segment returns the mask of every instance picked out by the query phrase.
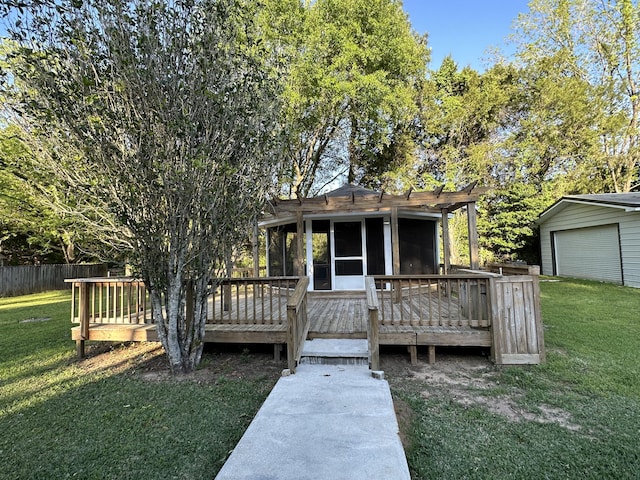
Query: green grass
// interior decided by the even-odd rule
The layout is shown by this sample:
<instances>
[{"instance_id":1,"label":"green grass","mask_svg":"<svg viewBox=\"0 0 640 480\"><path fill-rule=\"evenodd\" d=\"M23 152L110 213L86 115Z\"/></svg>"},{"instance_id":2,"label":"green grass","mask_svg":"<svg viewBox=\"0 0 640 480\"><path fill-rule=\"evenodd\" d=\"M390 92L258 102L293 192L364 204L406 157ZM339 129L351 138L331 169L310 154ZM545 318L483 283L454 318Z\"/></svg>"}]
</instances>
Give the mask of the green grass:
<instances>
[{"instance_id":1,"label":"green grass","mask_svg":"<svg viewBox=\"0 0 640 480\"><path fill-rule=\"evenodd\" d=\"M473 372L476 379L486 379L485 389L472 382L454 387L400 375L389 379L395 399L408 405L414 413L407 430L411 445L407 450L412 477L416 479L539 479L615 479L638 478L640 470L640 309L640 290L593 282L565 280L541 283L541 305L545 328L547 362L541 366L501 367L488 366ZM506 405L506 412L496 408Z\"/></svg>"},{"instance_id":2,"label":"green grass","mask_svg":"<svg viewBox=\"0 0 640 480\"><path fill-rule=\"evenodd\" d=\"M638 478L640 462L640 290L592 282L564 281L541 283L547 362L539 366L511 367L486 366L466 371L473 381L463 377L460 384L448 384L411 375L387 374L396 403L408 406L411 413L406 429L410 444L406 451L413 479L565 479ZM115 368L88 368L92 360L76 361L74 344L69 339L69 295L64 291L0 300L0 479L129 479L214 478L277 378L235 375L246 363L255 362L254 353L240 352L230 364L221 366L208 382L199 377L178 381L169 377L145 378L145 358L137 358ZM222 362L210 354L203 359L204 369L211 369ZM505 404L510 415L493 408ZM45 319L51 320L21 323L22 319Z\"/></svg>"},{"instance_id":3,"label":"green grass","mask_svg":"<svg viewBox=\"0 0 640 480\"><path fill-rule=\"evenodd\" d=\"M260 377L240 378L229 375L218 375L209 381L178 380L165 376L151 381L134 370L144 368L144 359L128 360L129 364L115 368L86 368L87 363L76 361L74 344L70 339L70 295L64 292L48 293L0 300L0 479L128 479L213 478L239 439L273 385L275 378ZM32 318L51 320L21 323ZM212 363L216 359L206 358L204 363Z\"/></svg>"}]
</instances>

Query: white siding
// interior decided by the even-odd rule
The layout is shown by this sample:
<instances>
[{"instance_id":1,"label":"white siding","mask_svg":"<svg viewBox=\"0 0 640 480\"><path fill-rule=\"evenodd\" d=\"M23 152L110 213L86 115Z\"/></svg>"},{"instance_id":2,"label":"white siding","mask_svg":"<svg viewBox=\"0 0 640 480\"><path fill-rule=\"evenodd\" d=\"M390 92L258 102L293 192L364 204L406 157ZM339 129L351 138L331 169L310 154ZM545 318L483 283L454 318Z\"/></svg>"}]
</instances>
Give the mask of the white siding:
<instances>
[{"instance_id":1,"label":"white siding","mask_svg":"<svg viewBox=\"0 0 640 480\"><path fill-rule=\"evenodd\" d=\"M640 287L640 212L627 212L619 208L607 207L566 202L565 207L559 210L552 216L548 218L540 225L542 274L553 275L551 240L551 233L566 230L614 224L619 225L621 255L622 259L622 271L624 284L629 286Z\"/></svg>"}]
</instances>

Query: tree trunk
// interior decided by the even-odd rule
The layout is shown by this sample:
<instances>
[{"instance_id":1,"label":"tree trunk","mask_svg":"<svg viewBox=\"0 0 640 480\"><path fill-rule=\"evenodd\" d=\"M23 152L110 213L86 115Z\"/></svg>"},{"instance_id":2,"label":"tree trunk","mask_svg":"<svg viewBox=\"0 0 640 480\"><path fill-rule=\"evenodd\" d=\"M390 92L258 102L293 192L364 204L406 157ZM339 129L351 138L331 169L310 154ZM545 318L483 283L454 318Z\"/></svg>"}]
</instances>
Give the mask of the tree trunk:
<instances>
[{"instance_id":1,"label":"tree trunk","mask_svg":"<svg viewBox=\"0 0 640 480\"><path fill-rule=\"evenodd\" d=\"M348 149L349 161L348 183L354 183L355 179L357 163L357 150L356 145L357 123L357 119L352 115L350 123L350 129Z\"/></svg>"},{"instance_id":2,"label":"tree trunk","mask_svg":"<svg viewBox=\"0 0 640 480\"><path fill-rule=\"evenodd\" d=\"M165 292L151 286L150 290L153 312L153 319L157 328L158 336L167 355L171 372L175 374L192 372L200 361L204 344L204 338L207 315L208 277L204 276L194 281L184 282L177 276L170 280Z\"/></svg>"}]
</instances>

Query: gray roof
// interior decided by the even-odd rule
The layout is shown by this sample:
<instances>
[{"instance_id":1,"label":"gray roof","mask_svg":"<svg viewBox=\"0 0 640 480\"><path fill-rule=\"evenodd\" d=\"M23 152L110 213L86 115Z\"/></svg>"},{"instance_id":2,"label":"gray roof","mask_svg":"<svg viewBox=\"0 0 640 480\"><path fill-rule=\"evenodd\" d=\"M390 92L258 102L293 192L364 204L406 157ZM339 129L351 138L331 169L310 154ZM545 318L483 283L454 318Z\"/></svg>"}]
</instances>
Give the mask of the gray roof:
<instances>
[{"instance_id":1,"label":"gray roof","mask_svg":"<svg viewBox=\"0 0 640 480\"><path fill-rule=\"evenodd\" d=\"M597 194L572 195L563 197L563 199L569 199L578 200L586 202L632 207L640 207L640 192L633 192L629 193L619 193Z\"/></svg>"},{"instance_id":2,"label":"gray roof","mask_svg":"<svg viewBox=\"0 0 640 480\"><path fill-rule=\"evenodd\" d=\"M572 195L564 196L541 214L535 223L540 224L557 213L565 208L569 204L574 203L591 204L595 205L622 209L628 212L639 211L640 207L640 192L632 192L630 193L585 194L579 195Z\"/></svg>"},{"instance_id":3,"label":"gray roof","mask_svg":"<svg viewBox=\"0 0 640 480\"><path fill-rule=\"evenodd\" d=\"M353 194L357 197L373 195L379 195L379 193L353 184L347 183L340 187L317 197L316 198L325 196L330 197L346 196L350 196Z\"/></svg>"}]
</instances>

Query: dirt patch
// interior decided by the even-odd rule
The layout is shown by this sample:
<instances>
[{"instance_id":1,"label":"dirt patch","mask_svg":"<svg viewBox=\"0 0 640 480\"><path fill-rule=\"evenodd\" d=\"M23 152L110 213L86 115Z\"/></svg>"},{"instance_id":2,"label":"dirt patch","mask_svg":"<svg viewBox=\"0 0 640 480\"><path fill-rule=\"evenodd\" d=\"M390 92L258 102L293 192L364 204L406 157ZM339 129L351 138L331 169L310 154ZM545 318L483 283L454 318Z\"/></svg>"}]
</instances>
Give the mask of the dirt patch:
<instances>
[{"instance_id":1,"label":"dirt patch","mask_svg":"<svg viewBox=\"0 0 640 480\"><path fill-rule=\"evenodd\" d=\"M125 374L134 376L150 382L165 381L208 383L215 383L223 377L229 379L237 378L254 379L267 377L277 379L286 365L286 360L275 361L273 357L273 347L253 346L249 347L219 346L207 344L200 364L196 370L190 374L173 376L169 370L167 358L160 344L139 342L122 344L102 342L88 346L86 358L77 361L76 367L87 372L105 371L111 374Z\"/></svg>"},{"instance_id":2,"label":"dirt patch","mask_svg":"<svg viewBox=\"0 0 640 480\"><path fill-rule=\"evenodd\" d=\"M94 344L87 345L85 358L76 361L76 367L87 373L96 373L102 371L112 374L136 374L145 370L153 370L160 371L165 367L162 363L166 364L164 352L159 344L150 342L122 343L101 342Z\"/></svg>"},{"instance_id":3,"label":"dirt patch","mask_svg":"<svg viewBox=\"0 0 640 480\"><path fill-rule=\"evenodd\" d=\"M571 415L566 411L543 404L538 405L538 412L530 412L519 407L517 401L518 397L523 396L516 393L512 395L502 395L489 397L476 395L470 395L463 391L457 391L454 400L458 403L462 405L471 407L476 406L480 406L495 414L505 417L514 422L525 421L531 421L542 423L556 424L571 431L579 431L581 427L571 422Z\"/></svg>"},{"instance_id":4,"label":"dirt patch","mask_svg":"<svg viewBox=\"0 0 640 480\"><path fill-rule=\"evenodd\" d=\"M564 410L543 404L538 405L536 411L525 410L521 405L525 392L510 386L507 393L503 393L499 383L500 371L486 356L475 354L442 353L438 355L436 363L431 365L424 361L415 366L410 365L407 355L399 354L381 356L386 376L393 385L394 379L411 382L413 388L426 398L447 398L467 408L480 407L515 422L526 421L555 424L572 431L578 431L581 427L573 422L570 414ZM398 419L402 430L402 423L399 414Z\"/></svg>"},{"instance_id":5,"label":"dirt patch","mask_svg":"<svg viewBox=\"0 0 640 480\"><path fill-rule=\"evenodd\" d=\"M541 403L534 412L520 407L525 392L511 386L506 394L499 390L499 368L493 365L486 355L475 353L438 353L436 364L429 365L423 357L417 366L410 365L408 354L390 351L381 354L381 367L385 372L385 376L393 386L396 382L409 381L414 389L426 398L446 396L463 407L471 408L480 407L515 422L530 421L555 424L572 431L580 431L580 426L573 423L570 413ZM123 374L132 375L150 382L167 381L178 382L215 383L223 379L248 379L271 378L275 383L286 366L286 360L274 361L272 346L259 346L207 345L200 365L196 371L186 375L174 376L170 373L164 351L158 343L142 343L112 344L101 342L87 347L87 357L76 362L76 367L87 372L105 371L110 374ZM394 402L402 443L408 449L410 440L409 430L415 414L410 405L396 396Z\"/></svg>"}]
</instances>

